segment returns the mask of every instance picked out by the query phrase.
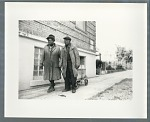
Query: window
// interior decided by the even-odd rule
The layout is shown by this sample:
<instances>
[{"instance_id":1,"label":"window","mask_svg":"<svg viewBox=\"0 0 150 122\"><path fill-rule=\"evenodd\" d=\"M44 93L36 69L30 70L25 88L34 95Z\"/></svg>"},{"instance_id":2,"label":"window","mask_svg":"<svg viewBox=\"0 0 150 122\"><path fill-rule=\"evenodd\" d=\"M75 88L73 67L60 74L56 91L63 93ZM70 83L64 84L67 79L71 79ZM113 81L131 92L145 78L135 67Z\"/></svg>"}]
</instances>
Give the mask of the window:
<instances>
[{"instance_id":1,"label":"window","mask_svg":"<svg viewBox=\"0 0 150 122\"><path fill-rule=\"evenodd\" d=\"M40 69L40 62L43 49L41 48L35 47L34 50L34 65L33 78L35 80L42 80L43 78L43 71L44 73L43 69Z\"/></svg>"},{"instance_id":2,"label":"window","mask_svg":"<svg viewBox=\"0 0 150 122\"><path fill-rule=\"evenodd\" d=\"M80 66L78 72L79 75L78 78L84 77L86 75L86 71L85 60L86 58L84 56L80 56Z\"/></svg>"},{"instance_id":3,"label":"window","mask_svg":"<svg viewBox=\"0 0 150 122\"><path fill-rule=\"evenodd\" d=\"M85 69L85 57L84 56L80 56L80 68Z\"/></svg>"},{"instance_id":4,"label":"window","mask_svg":"<svg viewBox=\"0 0 150 122\"><path fill-rule=\"evenodd\" d=\"M83 31L86 31L86 21L76 21L76 25L77 29L79 29Z\"/></svg>"},{"instance_id":5,"label":"window","mask_svg":"<svg viewBox=\"0 0 150 122\"><path fill-rule=\"evenodd\" d=\"M93 50L94 50L94 41L92 40L90 40L90 49Z\"/></svg>"}]
</instances>

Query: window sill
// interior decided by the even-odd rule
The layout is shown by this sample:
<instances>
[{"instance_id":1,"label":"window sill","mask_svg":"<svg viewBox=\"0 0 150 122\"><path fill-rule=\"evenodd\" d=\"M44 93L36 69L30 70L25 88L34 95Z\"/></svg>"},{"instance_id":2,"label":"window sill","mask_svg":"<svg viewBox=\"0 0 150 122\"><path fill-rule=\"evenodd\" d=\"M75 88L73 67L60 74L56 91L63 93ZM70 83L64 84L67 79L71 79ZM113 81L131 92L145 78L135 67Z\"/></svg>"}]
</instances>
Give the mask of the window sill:
<instances>
[{"instance_id":1,"label":"window sill","mask_svg":"<svg viewBox=\"0 0 150 122\"><path fill-rule=\"evenodd\" d=\"M78 70L86 70L86 68L80 68L79 66Z\"/></svg>"}]
</instances>

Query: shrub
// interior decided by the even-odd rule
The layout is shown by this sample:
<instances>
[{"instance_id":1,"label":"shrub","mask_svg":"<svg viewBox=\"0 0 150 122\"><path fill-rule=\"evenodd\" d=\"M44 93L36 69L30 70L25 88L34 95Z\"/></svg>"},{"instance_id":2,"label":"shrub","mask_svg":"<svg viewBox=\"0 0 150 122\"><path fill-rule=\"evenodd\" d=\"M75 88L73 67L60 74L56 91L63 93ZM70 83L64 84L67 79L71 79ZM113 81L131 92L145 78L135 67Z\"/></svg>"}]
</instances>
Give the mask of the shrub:
<instances>
[{"instance_id":1,"label":"shrub","mask_svg":"<svg viewBox=\"0 0 150 122\"><path fill-rule=\"evenodd\" d=\"M115 69L110 66L112 65L108 65L106 68L106 70L113 70Z\"/></svg>"},{"instance_id":2,"label":"shrub","mask_svg":"<svg viewBox=\"0 0 150 122\"><path fill-rule=\"evenodd\" d=\"M117 65L116 70L123 70L125 69L121 66L123 65Z\"/></svg>"}]
</instances>

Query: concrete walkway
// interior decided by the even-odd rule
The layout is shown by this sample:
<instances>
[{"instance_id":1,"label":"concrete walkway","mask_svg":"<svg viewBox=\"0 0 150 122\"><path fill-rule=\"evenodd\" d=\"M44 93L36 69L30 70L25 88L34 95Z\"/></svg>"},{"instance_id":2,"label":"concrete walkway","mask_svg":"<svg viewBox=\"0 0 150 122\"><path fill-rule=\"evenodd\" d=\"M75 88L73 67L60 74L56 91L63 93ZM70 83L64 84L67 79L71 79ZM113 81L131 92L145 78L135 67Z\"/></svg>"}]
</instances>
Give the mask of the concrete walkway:
<instances>
[{"instance_id":1,"label":"concrete walkway","mask_svg":"<svg viewBox=\"0 0 150 122\"><path fill-rule=\"evenodd\" d=\"M86 87L83 83L77 90L76 93L72 93L71 91L66 92L62 92L62 91L64 88L64 84L63 82L56 84L55 89L55 91L51 93L47 93L47 90L49 86L36 87L36 88L24 91L20 91L19 94L19 98L22 99L44 99L59 100L64 99L73 100L71 99L78 100L83 100L91 98L93 96L94 96L99 93L112 86L116 83L117 83L126 78L132 78L132 70L127 70L129 71L125 71L113 73L109 74L101 75L98 77L96 77L88 79L89 81L88 85Z\"/></svg>"}]
</instances>

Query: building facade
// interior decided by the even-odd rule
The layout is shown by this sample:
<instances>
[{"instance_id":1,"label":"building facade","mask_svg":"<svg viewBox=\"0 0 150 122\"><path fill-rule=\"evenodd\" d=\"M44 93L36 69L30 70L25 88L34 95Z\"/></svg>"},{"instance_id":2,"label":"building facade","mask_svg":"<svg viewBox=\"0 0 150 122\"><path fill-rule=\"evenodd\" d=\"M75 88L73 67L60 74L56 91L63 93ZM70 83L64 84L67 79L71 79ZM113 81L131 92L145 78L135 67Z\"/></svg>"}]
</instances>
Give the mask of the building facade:
<instances>
[{"instance_id":1,"label":"building facade","mask_svg":"<svg viewBox=\"0 0 150 122\"><path fill-rule=\"evenodd\" d=\"M51 34L55 35L55 42L60 48L64 46L64 42L63 37L67 36L71 37L72 40L71 40L74 45L78 48L80 57L81 63L79 70L79 76L77 77L81 77L81 74L87 75L87 77L94 77L96 74L96 22L94 21L50 21L30 20L19 20L19 37L18 35L19 41L19 90L22 90L29 89L33 86L45 84L50 83L47 81L43 81L43 70L39 68L39 65L42 51L44 47L47 43L46 37Z\"/></svg>"}]
</instances>

